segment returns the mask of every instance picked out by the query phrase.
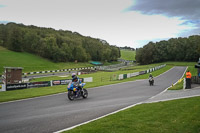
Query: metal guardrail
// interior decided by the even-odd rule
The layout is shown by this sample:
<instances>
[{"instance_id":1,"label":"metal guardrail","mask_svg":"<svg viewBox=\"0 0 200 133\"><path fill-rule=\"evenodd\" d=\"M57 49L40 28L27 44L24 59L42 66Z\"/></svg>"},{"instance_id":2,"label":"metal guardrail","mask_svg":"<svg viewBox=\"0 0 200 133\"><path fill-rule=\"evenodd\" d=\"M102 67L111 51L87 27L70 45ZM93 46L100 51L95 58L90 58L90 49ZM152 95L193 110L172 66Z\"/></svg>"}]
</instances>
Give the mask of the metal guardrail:
<instances>
[{"instance_id":1,"label":"metal guardrail","mask_svg":"<svg viewBox=\"0 0 200 133\"><path fill-rule=\"evenodd\" d=\"M96 69L99 70L109 70L123 67L127 66L131 66L133 64L127 63L122 63L113 65L105 66L96 66Z\"/></svg>"},{"instance_id":2,"label":"metal guardrail","mask_svg":"<svg viewBox=\"0 0 200 133\"><path fill-rule=\"evenodd\" d=\"M192 84L200 84L200 78L197 76L192 76L191 81Z\"/></svg>"}]
</instances>

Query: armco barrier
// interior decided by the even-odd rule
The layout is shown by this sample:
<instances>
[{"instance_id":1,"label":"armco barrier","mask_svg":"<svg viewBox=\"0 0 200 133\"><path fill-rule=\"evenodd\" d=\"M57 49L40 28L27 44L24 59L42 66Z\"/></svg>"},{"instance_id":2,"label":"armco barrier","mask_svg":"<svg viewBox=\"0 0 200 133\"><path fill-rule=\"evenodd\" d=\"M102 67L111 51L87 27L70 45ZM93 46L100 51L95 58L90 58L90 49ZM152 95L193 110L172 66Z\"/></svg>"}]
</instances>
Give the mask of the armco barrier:
<instances>
[{"instance_id":1,"label":"armco barrier","mask_svg":"<svg viewBox=\"0 0 200 133\"><path fill-rule=\"evenodd\" d=\"M27 83L13 84L7 84L5 88L7 89L4 91L16 90L21 89L34 88L41 87L45 87L57 85L66 85L73 80L69 79L65 79L67 80L54 80L50 81L34 82ZM93 82L93 78L91 77L87 78L81 78L80 80L83 82Z\"/></svg>"},{"instance_id":2,"label":"armco barrier","mask_svg":"<svg viewBox=\"0 0 200 133\"><path fill-rule=\"evenodd\" d=\"M10 84L6 85L6 91L14 90L23 89L27 88L27 83L22 83L18 84Z\"/></svg>"},{"instance_id":3,"label":"armco barrier","mask_svg":"<svg viewBox=\"0 0 200 133\"><path fill-rule=\"evenodd\" d=\"M123 79L126 79L127 78L127 74L123 74Z\"/></svg>"},{"instance_id":4,"label":"armco barrier","mask_svg":"<svg viewBox=\"0 0 200 133\"><path fill-rule=\"evenodd\" d=\"M35 82L27 83L13 84L7 84L6 87L6 91L15 90L23 89L30 88L44 87L51 86L50 83L50 81L45 81L41 82Z\"/></svg>"},{"instance_id":5,"label":"armco barrier","mask_svg":"<svg viewBox=\"0 0 200 133\"><path fill-rule=\"evenodd\" d=\"M27 75L38 74L43 73L41 74L47 73L51 73L60 72L64 72L77 70L90 69L95 69L98 67L94 66L96 67L92 67L78 68L65 69L57 70L50 70L46 71L34 72L23 73L23 75Z\"/></svg>"},{"instance_id":6,"label":"armco barrier","mask_svg":"<svg viewBox=\"0 0 200 133\"><path fill-rule=\"evenodd\" d=\"M139 72L134 72L136 73L131 73L131 77L138 76L139 74Z\"/></svg>"},{"instance_id":7,"label":"armco barrier","mask_svg":"<svg viewBox=\"0 0 200 133\"><path fill-rule=\"evenodd\" d=\"M68 80L53 80L51 81L52 85L50 86L55 85L64 85L68 84L73 80L70 79L66 79Z\"/></svg>"},{"instance_id":8,"label":"armco barrier","mask_svg":"<svg viewBox=\"0 0 200 133\"><path fill-rule=\"evenodd\" d=\"M127 78L134 77L135 76L142 75L148 73L150 73L154 71L162 68L166 66L166 64L160 66L158 66L147 70L133 73L125 74L120 74L118 78L120 80Z\"/></svg>"},{"instance_id":9,"label":"armco barrier","mask_svg":"<svg viewBox=\"0 0 200 133\"><path fill-rule=\"evenodd\" d=\"M41 82L35 82L27 83L27 88L33 88L42 87L46 87L51 86L50 81L43 81Z\"/></svg>"},{"instance_id":10,"label":"armco barrier","mask_svg":"<svg viewBox=\"0 0 200 133\"><path fill-rule=\"evenodd\" d=\"M123 74L120 74L118 79L120 80L123 79Z\"/></svg>"},{"instance_id":11,"label":"armco barrier","mask_svg":"<svg viewBox=\"0 0 200 133\"><path fill-rule=\"evenodd\" d=\"M200 78L197 76L192 76L191 81L191 83L196 84L200 84Z\"/></svg>"},{"instance_id":12,"label":"armco barrier","mask_svg":"<svg viewBox=\"0 0 200 133\"><path fill-rule=\"evenodd\" d=\"M139 74L140 75L146 74L148 72L144 71L140 71Z\"/></svg>"}]
</instances>

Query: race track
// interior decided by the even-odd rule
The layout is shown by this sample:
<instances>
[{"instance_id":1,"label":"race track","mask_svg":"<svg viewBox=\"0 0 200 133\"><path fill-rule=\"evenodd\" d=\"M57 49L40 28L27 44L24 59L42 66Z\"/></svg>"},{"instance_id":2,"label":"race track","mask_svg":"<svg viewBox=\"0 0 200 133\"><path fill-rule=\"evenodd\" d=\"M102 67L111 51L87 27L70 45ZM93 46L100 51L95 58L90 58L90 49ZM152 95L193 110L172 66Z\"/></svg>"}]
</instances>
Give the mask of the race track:
<instances>
[{"instance_id":1,"label":"race track","mask_svg":"<svg viewBox=\"0 0 200 133\"><path fill-rule=\"evenodd\" d=\"M65 93L49 96L42 97L19 101L4 103L0 104L0 132L3 133L49 133L61 130L75 125L84 122L101 116L131 105L144 101L158 94L163 91L181 78L186 68L187 67L174 67L165 73L155 78L155 85L150 87L147 80L142 80L129 82L106 86L93 88L88 89L89 95L88 99L78 99L74 101L69 101L67 97L67 93Z\"/></svg>"}]
</instances>

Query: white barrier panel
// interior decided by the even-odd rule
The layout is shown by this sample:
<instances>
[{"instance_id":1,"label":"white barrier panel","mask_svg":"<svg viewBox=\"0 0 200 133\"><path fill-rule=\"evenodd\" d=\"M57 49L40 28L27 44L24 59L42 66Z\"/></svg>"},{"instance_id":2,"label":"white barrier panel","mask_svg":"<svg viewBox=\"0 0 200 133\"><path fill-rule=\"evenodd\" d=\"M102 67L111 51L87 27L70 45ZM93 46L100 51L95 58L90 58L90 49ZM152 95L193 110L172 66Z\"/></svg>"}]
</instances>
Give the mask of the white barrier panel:
<instances>
[{"instance_id":1,"label":"white barrier panel","mask_svg":"<svg viewBox=\"0 0 200 133\"><path fill-rule=\"evenodd\" d=\"M29 81L28 77L27 79L26 79L21 80L25 83L29 82Z\"/></svg>"},{"instance_id":2,"label":"white barrier panel","mask_svg":"<svg viewBox=\"0 0 200 133\"><path fill-rule=\"evenodd\" d=\"M139 74L139 72L134 72L136 73L131 73L131 77L138 76Z\"/></svg>"},{"instance_id":3,"label":"white barrier panel","mask_svg":"<svg viewBox=\"0 0 200 133\"><path fill-rule=\"evenodd\" d=\"M147 73L149 73L149 70L147 70Z\"/></svg>"},{"instance_id":4,"label":"white barrier panel","mask_svg":"<svg viewBox=\"0 0 200 133\"><path fill-rule=\"evenodd\" d=\"M127 76L127 78L130 78L131 77L131 73L128 73Z\"/></svg>"},{"instance_id":5,"label":"white barrier panel","mask_svg":"<svg viewBox=\"0 0 200 133\"><path fill-rule=\"evenodd\" d=\"M120 80L123 79L123 74L120 74L118 79Z\"/></svg>"},{"instance_id":6,"label":"white barrier panel","mask_svg":"<svg viewBox=\"0 0 200 133\"><path fill-rule=\"evenodd\" d=\"M87 82L93 82L93 77L87 77L89 78L84 78L84 80L82 81Z\"/></svg>"},{"instance_id":7,"label":"white barrier panel","mask_svg":"<svg viewBox=\"0 0 200 133\"><path fill-rule=\"evenodd\" d=\"M1 89L2 91L6 91L6 87L5 84L2 84L1 86L2 88Z\"/></svg>"},{"instance_id":8,"label":"white barrier panel","mask_svg":"<svg viewBox=\"0 0 200 133\"><path fill-rule=\"evenodd\" d=\"M81 72L78 72L78 75L81 75Z\"/></svg>"}]
</instances>

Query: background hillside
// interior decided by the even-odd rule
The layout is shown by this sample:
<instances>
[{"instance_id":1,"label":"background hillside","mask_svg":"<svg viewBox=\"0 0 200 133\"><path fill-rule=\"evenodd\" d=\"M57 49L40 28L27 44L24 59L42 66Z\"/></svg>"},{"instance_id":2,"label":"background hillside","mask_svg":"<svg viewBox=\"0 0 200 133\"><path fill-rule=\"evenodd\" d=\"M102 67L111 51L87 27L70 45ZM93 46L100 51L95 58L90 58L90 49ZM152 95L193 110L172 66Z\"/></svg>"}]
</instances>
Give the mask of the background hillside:
<instances>
[{"instance_id":1,"label":"background hillside","mask_svg":"<svg viewBox=\"0 0 200 133\"><path fill-rule=\"evenodd\" d=\"M16 52L8 50L5 48L0 46L0 76L4 70L3 66L4 68L5 66L12 67L24 67L23 72L30 72L48 70L56 70L72 68L87 67L92 66L94 66L88 63L79 63L81 62L75 63L70 62L66 63L55 63L51 61L41 57L25 52Z\"/></svg>"},{"instance_id":2,"label":"background hillside","mask_svg":"<svg viewBox=\"0 0 200 133\"><path fill-rule=\"evenodd\" d=\"M120 51L118 47L109 45L105 40L97 39L83 36L76 32L67 31L61 30L56 30L49 28L44 28L33 26L26 26L22 24L9 23L5 25L0 23L0 45L9 49L10 50L18 52L26 52L30 53L46 58L55 62L72 62L76 61L81 62L86 62L90 60L99 61L116 61L120 56Z\"/></svg>"},{"instance_id":3,"label":"background hillside","mask_svg":"<svg viewBox=\"0 0 200 133\"><path fill-rule=\"evenodd\" d=\"M129 60L135 60L136 51L130 50L121 49L120 51L121 55L120 59Z\"/></svg>"}]
</instances>

